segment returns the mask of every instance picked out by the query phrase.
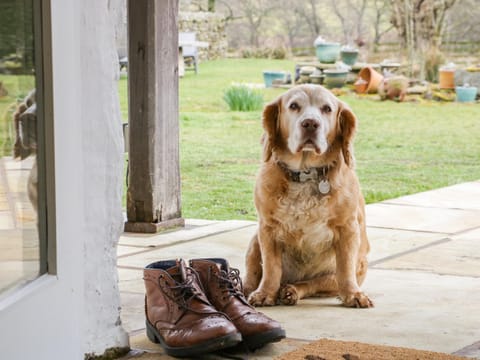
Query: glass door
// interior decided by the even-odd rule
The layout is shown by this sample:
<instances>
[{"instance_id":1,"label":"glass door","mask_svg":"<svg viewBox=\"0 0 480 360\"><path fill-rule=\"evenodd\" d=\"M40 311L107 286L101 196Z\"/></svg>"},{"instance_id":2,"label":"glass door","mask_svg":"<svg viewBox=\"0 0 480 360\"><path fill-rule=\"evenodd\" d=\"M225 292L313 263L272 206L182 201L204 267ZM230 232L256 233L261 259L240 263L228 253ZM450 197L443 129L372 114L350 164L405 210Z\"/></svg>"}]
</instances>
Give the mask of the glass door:
<instances>
[{"instance_id":1,"label":"glass door","mask_svg":"<svg viewBox=\"0 0 480 360\"><path fill-rule=\"evenodd\" d=\"M32 281L48 271L46 208L45 151L45 103L41 14L41 2L33 0L1 0L0 5L0 299Z\"/></svg>"}]
</instances>

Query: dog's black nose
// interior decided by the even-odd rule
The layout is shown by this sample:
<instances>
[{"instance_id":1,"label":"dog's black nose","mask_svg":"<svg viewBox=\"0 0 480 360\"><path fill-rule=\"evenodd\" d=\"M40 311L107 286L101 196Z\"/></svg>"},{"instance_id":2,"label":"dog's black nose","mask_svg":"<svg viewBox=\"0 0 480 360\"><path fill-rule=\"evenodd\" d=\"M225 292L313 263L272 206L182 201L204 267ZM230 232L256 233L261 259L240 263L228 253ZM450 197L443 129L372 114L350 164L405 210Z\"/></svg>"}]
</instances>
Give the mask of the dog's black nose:
<instances>
[{"instance_id":1,"label":"dog's black nose","mask_svg":"<svg viewBox=\"0 0 480 360\"><path fill-rule=\"evenodd\" d=\"M310 131L314 131L319 127L319 123L317 120L311 119L306 119L302 121L301 125L305 130Z\"/></svg>"}]
</instances>

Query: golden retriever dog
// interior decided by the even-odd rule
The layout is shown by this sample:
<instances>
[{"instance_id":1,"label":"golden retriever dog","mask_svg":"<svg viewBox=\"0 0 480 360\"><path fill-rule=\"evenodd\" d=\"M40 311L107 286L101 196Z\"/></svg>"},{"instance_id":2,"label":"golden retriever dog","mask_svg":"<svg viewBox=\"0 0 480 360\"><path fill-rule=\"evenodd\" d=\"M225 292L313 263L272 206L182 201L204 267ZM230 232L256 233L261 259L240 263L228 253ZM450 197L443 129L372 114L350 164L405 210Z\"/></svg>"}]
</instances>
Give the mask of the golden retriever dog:
<instances>
[{"instance_id":1,"label":"golden retriever dog","mask_svg":"<svg viewBox=\"0 0 480 360\"><path fill-rule=\"evenodd\" d=\"M335 97L330 91L319 85L302 85L294 87L266 106L263 112L263 162L257 178L254 197L259 220L259 228L250 243L246 256L246 273L244 281L244 290L251 305L262 306L279 304L294 305L300 299L312 296L339 296L345 306L364 308L373 307L373 302L359 289L367 273L367 254L369 250L365 221L365 205L354 168L353 139L357 124L356 117L347 105Z\"/></svg>"},{"instance_id":2,"label":"golden retriever dog","mask_svg":"<svg viewBox=\"0 0 480 360\"><path fill-rule=\"evenodd\" d=\"M18 107L13 115L14 126L15 130L15 141L13 149L13 154L15 159L23 160L30 156L34 156L33 164L27 182L27 194L35 212L37 213L38 209L38 174L36 152L37 154L37 138L36 121L37 123L36 111L35 90L32 90Z\"/></svg>"}]
</instances>

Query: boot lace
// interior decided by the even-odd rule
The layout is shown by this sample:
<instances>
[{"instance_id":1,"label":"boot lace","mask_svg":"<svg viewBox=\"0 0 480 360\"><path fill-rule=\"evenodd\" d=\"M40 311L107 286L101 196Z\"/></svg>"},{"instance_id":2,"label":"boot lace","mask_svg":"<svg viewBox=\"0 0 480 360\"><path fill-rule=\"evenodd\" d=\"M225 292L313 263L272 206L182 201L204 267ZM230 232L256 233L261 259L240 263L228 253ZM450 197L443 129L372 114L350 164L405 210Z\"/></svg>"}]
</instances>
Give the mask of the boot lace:
<instances>
[{"instance_id":1,"label":"boot lace","mask_svg":"<svg viewBox=\"0 0 480 360\"><path fill-rule=\"evenodd\" d=\"M228 274L225 270L221 270L219 274L216 274L219 280L220 286L225 298L229 296L239 296L243 297L243 285L240 276L240 271L235 268L231 268Z\"/></svg>"},{"instance_id":2,"label":"boot lace","mask_svg":"<svg viewBox=\"0 0 480 360\"><path fill-rule=\"evenodd\" d=\"M194 286L193 284L195 279L193 274L188 274L185 282L181 283L175 281L176 285L170 287L173 295L170 299L183 308L189 309L188 305L189 301L200 294ZM167 296L171 297L168 294Z\"/></svg>"},{"instance_id":3,"label":"boot lace","mask_svg":"<svg viewBox=\"0 0 480 360\"><path fill-rule=\"evenodd\" d=\"M201 295L204 294L194 286L195 283L199 283L199 275L194 269L190 268L186 268L186 279L183 283L177 282L174 278L175 285L169 287L170 292L165 290L159 280L160 288L165 295L177 305L179 309L183 309L189 311L199 314L212 313L216 313L211 311L203 312L194 309L189 306L189 304L193 299L197 299L203 303L210 305L209 303L204 300Z\"/></svg>"}]
</instances>

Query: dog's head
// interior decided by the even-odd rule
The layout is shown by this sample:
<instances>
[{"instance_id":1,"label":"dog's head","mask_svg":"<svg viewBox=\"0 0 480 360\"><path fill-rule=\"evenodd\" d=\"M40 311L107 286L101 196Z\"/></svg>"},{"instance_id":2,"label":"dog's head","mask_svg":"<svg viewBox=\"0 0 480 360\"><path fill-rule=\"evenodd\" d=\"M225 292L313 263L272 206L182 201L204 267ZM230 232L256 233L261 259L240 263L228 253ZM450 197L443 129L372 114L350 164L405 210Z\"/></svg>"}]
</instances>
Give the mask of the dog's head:
<instances>
[{"instance_id":1,"label":"dog's head","mask_svg":"<svg viewBox=\"0 0 480 360\"><path fill-rule=\"evenodd\" d=\"M15 130L15 137L16 137L13 149L14 158L19 158L22 160L33 154L35 154L37 150L37 121L36 110L37 112L35 97L35 90L32 90L18 107L13 115L14 126Z\"/></svg>"},{"instance_id":2,"label":"dog's head","mask_svg":"<svg viewBox=\"0 0 480 360\"><path fill-rule=\"evenodd\" d=\"M352 143L356 127L356 117L346 104L335 97L330 91L319 85L300 85L291 89L266 106L263 113L263 125L265 132L263 137L264 151L264 161L269 161L274 151L278 156L301 157L303 152L309 152L312 157L321 157L336 149L341 149L345 163L349 166L353 166L354 161Z\"/></svg>"}]
</instances>

